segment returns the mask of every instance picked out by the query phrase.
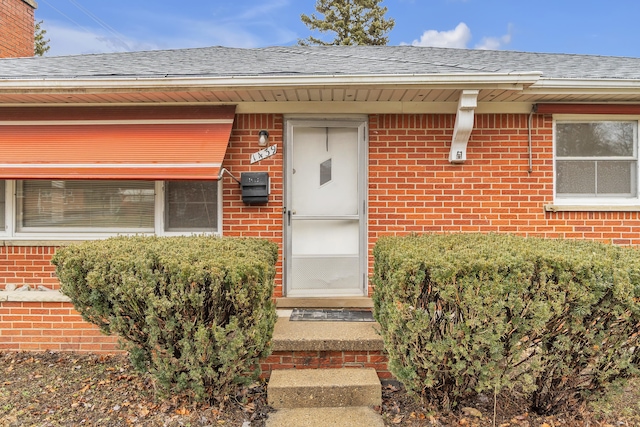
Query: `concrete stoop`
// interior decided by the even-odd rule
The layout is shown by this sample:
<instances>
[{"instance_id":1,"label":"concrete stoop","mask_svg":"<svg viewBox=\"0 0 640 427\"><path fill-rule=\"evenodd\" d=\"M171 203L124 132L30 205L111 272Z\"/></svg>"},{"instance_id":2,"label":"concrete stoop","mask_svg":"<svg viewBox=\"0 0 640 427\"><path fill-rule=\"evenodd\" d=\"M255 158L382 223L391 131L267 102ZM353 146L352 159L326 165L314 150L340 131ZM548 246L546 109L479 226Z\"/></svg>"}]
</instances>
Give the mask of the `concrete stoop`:
<instances>
[{"instance_id":1,"label":"concrete stoop","mask_svg":"<svg viewBox=\"0 0 640 427\"><path fill-rule=\"evenodd\" d=\"M270 414L266 424L269 427L314 426L344 426L355 427L363 426L384 427L383 418L371 408L381 405L381 384L376 369L348 363L349 367L321 367L309 370L310 364L293 364L297 369L275 369L271 371L267 391L268 404L277 411ZM331 355L340 352L373 352L383 350L382 338L375 332L375 324L368 322L292 322L286 317L281 317L276 324L273 339L273 350L283 352L303 352L310 357L315 352Z\"/></svg>"}]
</instances>

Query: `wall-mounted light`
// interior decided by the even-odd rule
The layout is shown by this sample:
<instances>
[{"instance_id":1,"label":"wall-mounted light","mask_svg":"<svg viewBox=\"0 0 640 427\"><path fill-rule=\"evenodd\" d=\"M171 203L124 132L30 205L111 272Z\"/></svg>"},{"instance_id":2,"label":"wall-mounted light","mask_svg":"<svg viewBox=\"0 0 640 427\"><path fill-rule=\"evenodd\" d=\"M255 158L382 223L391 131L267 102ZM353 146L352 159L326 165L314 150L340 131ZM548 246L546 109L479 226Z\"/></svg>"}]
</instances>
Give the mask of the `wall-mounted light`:
<instances>
[{"instance_id":1,"label":"wall-mounted light","mask_svg":"<svg viewBox=\"0 0 640 427\"><path fill-rule=\"evenodd\" d=\"M258 145L263 147L267 145L269 137L269 132L265 130L261 130L259 133L259 136Z\"/></svg>"}]
</instances>

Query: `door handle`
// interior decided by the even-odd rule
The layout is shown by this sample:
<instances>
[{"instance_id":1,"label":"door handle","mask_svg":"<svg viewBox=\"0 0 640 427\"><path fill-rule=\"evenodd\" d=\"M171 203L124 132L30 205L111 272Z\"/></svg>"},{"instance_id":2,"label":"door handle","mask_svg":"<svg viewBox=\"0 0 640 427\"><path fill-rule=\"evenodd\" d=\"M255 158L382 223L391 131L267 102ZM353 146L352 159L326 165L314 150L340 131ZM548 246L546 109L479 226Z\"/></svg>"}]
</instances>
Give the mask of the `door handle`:
<instances>
[{"instance_id":1,"label":"door handle","mask_svg":"<svg viewBox=\"0 0 640 427\"><path fill-rule=\"evenodd\" d=\"M294 210L288 210L287 213L288 222L288 226L292 225L291 224L291 217L296 214L296 211Z\"/></svg>"}]
</instances>

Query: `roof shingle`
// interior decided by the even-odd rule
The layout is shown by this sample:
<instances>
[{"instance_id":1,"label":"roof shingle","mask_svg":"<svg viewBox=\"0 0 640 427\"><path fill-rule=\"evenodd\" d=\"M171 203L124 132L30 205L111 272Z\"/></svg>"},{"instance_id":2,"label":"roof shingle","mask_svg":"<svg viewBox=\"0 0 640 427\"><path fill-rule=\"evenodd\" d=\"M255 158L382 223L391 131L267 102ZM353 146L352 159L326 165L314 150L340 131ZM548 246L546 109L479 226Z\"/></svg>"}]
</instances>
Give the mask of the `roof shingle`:
<instances>
[{"instance_id":1,"label":"roof shingle","mask_svg":"<svg viewBox=\"0 0 640 427\"><path fill-rule=\"evenodd\" d=\"M418 75L516 73L542 71L542 78L561 79L640 79L640 58L594 56L586 55L535 53L509 51L495 51L405 46L289 46L247 49L222 47L215 47L50 57L0 59L0 79L70 79L191 77L278 76L297 76Z\"/></svg>"}]
</instances>

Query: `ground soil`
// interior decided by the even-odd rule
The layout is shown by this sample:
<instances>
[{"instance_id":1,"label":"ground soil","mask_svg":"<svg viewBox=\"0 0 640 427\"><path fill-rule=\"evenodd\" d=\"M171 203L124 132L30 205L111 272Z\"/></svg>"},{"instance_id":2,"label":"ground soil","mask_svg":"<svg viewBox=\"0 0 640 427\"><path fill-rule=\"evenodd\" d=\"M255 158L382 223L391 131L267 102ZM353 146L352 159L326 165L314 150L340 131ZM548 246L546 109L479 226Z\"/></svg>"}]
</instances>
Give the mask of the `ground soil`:
<instances>
[{"instance_id":1,"label":"ground soil","mask_svg":"<svg viewBox=\"0 0 640 427\"><path fill-rule=\"evenodd\" d=\"M266 403L266 383L256 383L223 402L214 404L193 404L182 398L159 399L154 392L153 382L148 375L135 372L125 355L105 356L57 352L0 352L0 427L35 426L41 427L68 426L225 426L252 427L263 426L272 409ZM496 399L494 420L494 399L483 396L456 411L446 414L424 407L408 396L401 386L386 384L383 388L383 403L378 409L388 426L499 426L503 427L614 426L640 426L640 382L631 384L611 400L603 401L596 406L550 417L544 417L528 413L517 399L501 396Z\"/></svg>"}]
</instances>

